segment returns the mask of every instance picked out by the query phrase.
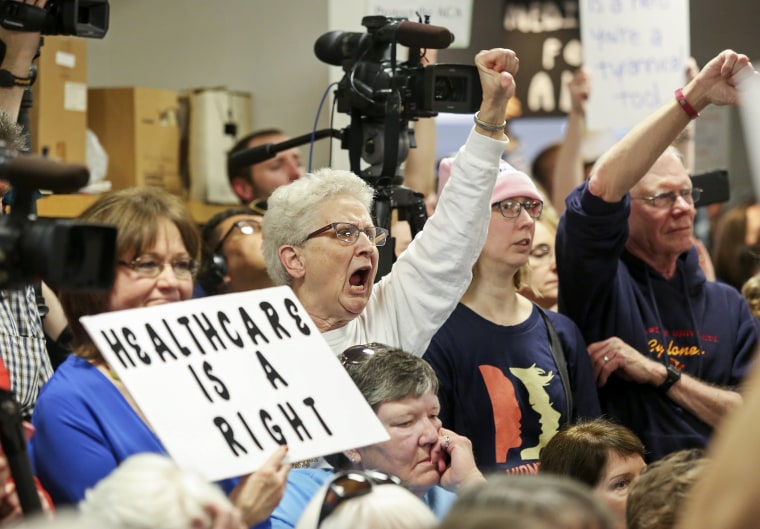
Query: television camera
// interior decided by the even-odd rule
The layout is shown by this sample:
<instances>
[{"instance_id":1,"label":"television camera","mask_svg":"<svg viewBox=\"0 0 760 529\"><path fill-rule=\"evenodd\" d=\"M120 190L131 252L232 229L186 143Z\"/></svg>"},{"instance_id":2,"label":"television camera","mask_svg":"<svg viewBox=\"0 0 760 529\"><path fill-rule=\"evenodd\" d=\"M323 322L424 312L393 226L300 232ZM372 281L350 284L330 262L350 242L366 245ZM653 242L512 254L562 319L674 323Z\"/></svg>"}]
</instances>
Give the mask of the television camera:
<instances>
[{"instance_id":1,"label":"television camera","mask_svg":"<svg viewBox=\"0 0 760 529\"><path fill-rule=\"evenodd\" d=\"M103 38L107 32L109 20L109 7L108 0L49 0L44 8L11 0L0 0L0 24L6 29L31 32L40 32L44 35L65 35L92 38Z\"/></svg>"},{"instance_id":2,"label":"television camera","mask_svg":"<svg viewBox=\"0 0 760 529\"><path fill-rule=\"evenodd\" d=\"M350 169L370 184L376 190L373 215L375 224L390 229L392 209L398 210L400 219L409 221L413 237L421 230L427 218L423 195L401 185L404 179L397 171L414 143L413 129L409 128L409 121L424 117L434 117L438 112L473 113L479 108L482 94L477 67L468 65L442 64L421 66L421 49L444 49L454 41L454 35L444 27L383 16L365 16L362 21L368 33L331 31L318 38L314 46L315 55L323 62L342 67L345 73L335 92L337 110L350 116L350 125L344 130L323 129L276 144L267 144L230 154L227 161L230 172L275 157L278 152L327 137L341 138L341 147L349 151ZM395 252L395 239L391 237L388 244L380 248L378 279L390 270ZM409 47L409 59L403 63L397 59L396 44ZM361 160L370 165L365 169L361 168Z\"/></svg>"},{"instance_id":3,"label":"television camera","mask_svg":"<svg viewBox=\"0 0 760 529\"><path fill-rule=\"evenodd\" d=\"M0 150L0 179L7 180L13 185L15 196L10 215L0 216L0 288L10 288L42 280L54 288L65 288L71 290L108 290L113 283L116 242L116 228L112 226L78 222L67 219L38 218L34 212L34 202L36 189L46 189L55 192L73 192L86 184L90 174L85 166L58 163L32 155L19 155L1 145Z\"/></svg>"}]
</instances>

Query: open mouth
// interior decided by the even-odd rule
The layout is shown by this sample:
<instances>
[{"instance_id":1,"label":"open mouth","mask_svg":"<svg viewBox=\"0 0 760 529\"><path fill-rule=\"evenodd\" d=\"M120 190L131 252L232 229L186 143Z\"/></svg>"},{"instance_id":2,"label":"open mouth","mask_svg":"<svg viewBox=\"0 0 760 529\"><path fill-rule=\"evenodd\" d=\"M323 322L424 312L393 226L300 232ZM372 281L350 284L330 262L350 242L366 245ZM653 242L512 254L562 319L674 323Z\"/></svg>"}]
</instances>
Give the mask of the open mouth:
<instances>
[{"instance_id":1,"label":"open mouth","mask_svg":"<svg viewBox=\"0 0 760 529\"><path fill-rule=\"evenodd\" d=\"M367 287L371 268L367 267L356 270L350 277L349 282L352 291L356 291L359 292L364 291Z\"/></svg>"}]
</instances>

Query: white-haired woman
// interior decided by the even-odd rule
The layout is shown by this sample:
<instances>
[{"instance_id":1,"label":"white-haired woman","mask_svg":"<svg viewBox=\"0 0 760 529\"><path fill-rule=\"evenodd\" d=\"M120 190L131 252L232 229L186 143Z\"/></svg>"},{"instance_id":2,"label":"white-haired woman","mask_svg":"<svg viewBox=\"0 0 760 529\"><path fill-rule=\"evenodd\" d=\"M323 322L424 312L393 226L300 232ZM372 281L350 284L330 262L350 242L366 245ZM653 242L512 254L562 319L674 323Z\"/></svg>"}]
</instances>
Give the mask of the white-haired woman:
<instances>
[{"instance_id":1,"label":"white-haired woman","mask_svg":"<svg viewBox=\"0 0 760 529\"><path fill-rule=\"evenodd\" d=\"M263 223L263 251L269 273L276 284L289 284L336 354L353 344L377 341L396 346L418 355L423 353L431 337L453 309L471 279L471 267L485 240L489 214L488 202L500 157L508 140L503 132L507 102L515 90L513 75L518 70L518 59L512 50L494 49L480 52L475 59L484 93L474 129L456 161L448 191L439 201L437 210L420 233L377 285L373 285L378 270L379 246L384 244L388 234L383 227L375 227L371 214L373 191L363 180L349 172L324 169L277 189L268 200L268 210Z\"/></svg>"}]
</instances>

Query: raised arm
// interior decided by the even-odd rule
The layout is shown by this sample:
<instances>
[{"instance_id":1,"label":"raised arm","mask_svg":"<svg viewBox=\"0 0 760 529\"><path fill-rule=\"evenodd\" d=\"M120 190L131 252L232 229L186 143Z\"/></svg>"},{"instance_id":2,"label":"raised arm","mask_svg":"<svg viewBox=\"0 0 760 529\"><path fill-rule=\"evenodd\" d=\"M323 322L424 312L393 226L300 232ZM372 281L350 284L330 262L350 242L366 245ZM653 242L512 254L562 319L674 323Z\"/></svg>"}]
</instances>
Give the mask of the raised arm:
<instances>
[{"instance_id":1,"label":"raised arm","mask_svg":"<svg viewBox=\"0 0 760 529\"><path fill-rule=\"evenodd\" d=\"M568 115L565 136L560 145L552 175L552 195L550 199L559 215L565 210L565 199L572 189L582 182L585 178L582 154L582 141L585 129L586 106L591 90L591 81L590 72L582 67L577 69L568 85L571 99L571 109Z\"/></svg>"},{"instance_id":2,"label":"raised arm","mask_svg":"<svg viewBox=\"0 0 760 529\"><path fill-rule=\"evenodd\" d=\"M513 76L519 68L519 61L516 54L511 50L498 48L479 52L475 58L475 63L478 69L483 90L483 97L480 109L477 115L480 122L475 127L476 132L499 140L505 139L504 131L506 110L508 101L515 93L515 81Z\"/></svg>"},{"instance_id":3,"label":"raised arm","mask_svg":"<svg viewBox=\"0 0 760 529\"><path fill-rule=\"evenodd\" d=\"M597 165L589 179L589 192L607 202L617 202L641 179L659 157L690 121L688 113L675 98L634 127L629 133L605 154ZM736 104L738 100L736 85L743 76L752 72L748 56L726 49L706 64L696 77L683 88L683 95L693 111L698 113L711 104L720 105Z\"/></svg>"}]
</instances>

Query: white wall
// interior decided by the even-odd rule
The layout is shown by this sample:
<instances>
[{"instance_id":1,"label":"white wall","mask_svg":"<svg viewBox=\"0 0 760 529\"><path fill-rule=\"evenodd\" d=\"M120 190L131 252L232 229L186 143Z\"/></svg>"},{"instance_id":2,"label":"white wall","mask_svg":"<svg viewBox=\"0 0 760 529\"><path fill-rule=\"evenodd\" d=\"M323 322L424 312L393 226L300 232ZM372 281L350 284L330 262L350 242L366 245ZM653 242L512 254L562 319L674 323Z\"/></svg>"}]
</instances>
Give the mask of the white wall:
<instances>
[{"instance_id":1,"label":"white wall","mask_svg":"<svg viewBox=\"0 0 760 529\"><path fill-rule=\"evenodd\" d=\"M203 87L223 86L253 94L253 127L260 128L275 126L294 136L310 132L321 97L328 84L329 69L336 69L318 61L313 53L313 44L320 35L328 30L328 5L332 0L110 0L110 28L104 40L88 40L88 82L91 87L134 85L181 90ZM326 164L328 146L326 140L318 144L317 166ZM329 104L324 111L319 127L324 128L328 123Z\"/></svg>"}]
</instances>

